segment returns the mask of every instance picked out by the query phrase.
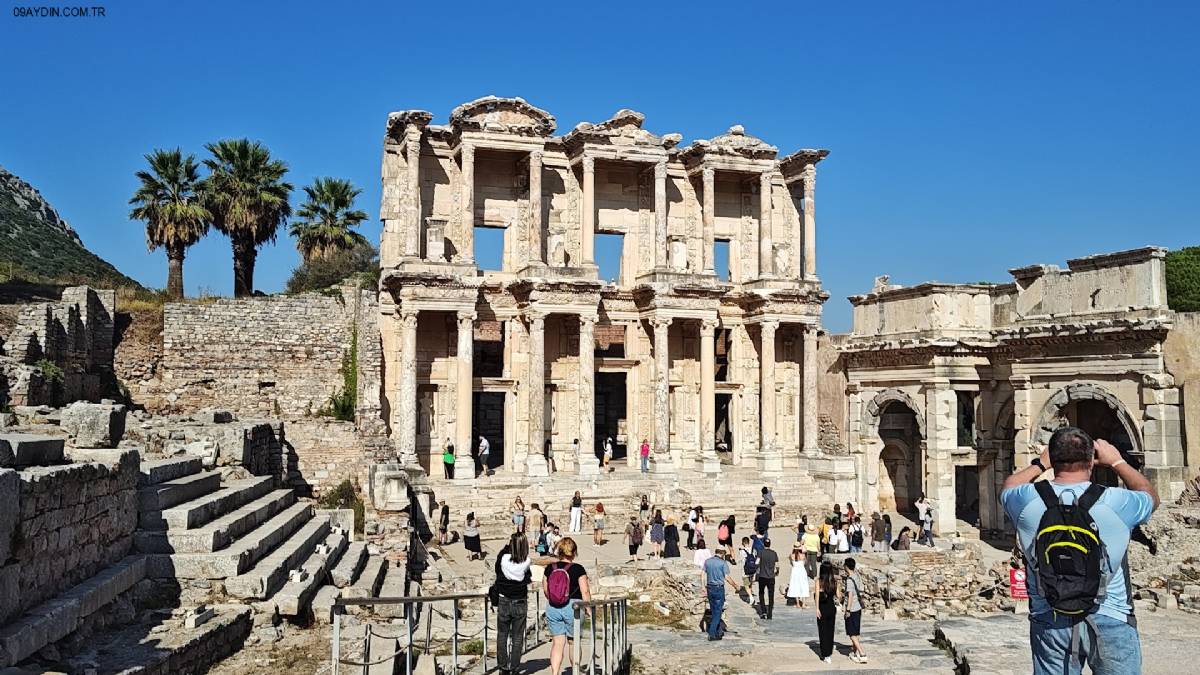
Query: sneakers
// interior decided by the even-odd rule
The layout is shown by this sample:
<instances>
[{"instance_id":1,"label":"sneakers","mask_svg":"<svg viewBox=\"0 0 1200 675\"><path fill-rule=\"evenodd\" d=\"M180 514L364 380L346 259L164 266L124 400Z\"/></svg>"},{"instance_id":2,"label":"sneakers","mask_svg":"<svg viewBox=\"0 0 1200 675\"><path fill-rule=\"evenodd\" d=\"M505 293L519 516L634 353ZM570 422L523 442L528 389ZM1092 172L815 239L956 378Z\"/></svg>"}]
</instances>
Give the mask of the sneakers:
<instances>
[{"instance_id":1,"label":"sneakers","mask_svg":"<svg viewBox=\"0 0 1200 675\"><path fill-rule=\"evenodd\" d=\"M851 651L849 658L854 662L858 664L863 664L867 663L867 657L864 655L852 652Z\"/></svg>"},{"instance_id":2,"label":"sneakers","mask_svg":"<svg viewBox=\"0 0 1200 675\"><path fill-rule=\"evenodd\" d=\"M828 656L823 659L823 663L831 664L833 659L829 656Z\"/></svg>"}]
</instances>

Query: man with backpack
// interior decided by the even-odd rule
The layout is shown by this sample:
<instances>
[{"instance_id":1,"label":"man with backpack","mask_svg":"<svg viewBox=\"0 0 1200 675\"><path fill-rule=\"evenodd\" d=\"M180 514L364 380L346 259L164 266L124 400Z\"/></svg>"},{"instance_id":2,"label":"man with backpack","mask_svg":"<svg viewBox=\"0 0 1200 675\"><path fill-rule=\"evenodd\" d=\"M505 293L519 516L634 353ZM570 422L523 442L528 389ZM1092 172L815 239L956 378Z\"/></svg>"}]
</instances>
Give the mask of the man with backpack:
<instances>
[{"instance_id":1,"label":"man with backpack","mask_svg":"<svg viewBox=\"0 0 1200 675\"><path fill-rule=\"evenodd\" d=\"M702 577L705 584L709 612L707 628L709 641L721 640L724 633L724 625L722 621L722 615L725 602L725 593L724 586L726 582L736 590L740 590L739 585L731 574L731 569L726 559L726 552L722 549L717 549L716 554L705 560L702 569Z\"/></svg>"},{"instance_id":2,"label":"man with backpack","mask_svg":"<svg viewBox=\"0 0 1200 675\"><path fill-rule=\"evenodd\" d=\"M1160 500L1151 483L1121 457L1120 451L1104 440L1094 440L1080 428L1065 427L1055 431L1040 458L1006 479L1000 500L1008 516L1015 523L1028 565L1027 575L1030 600L1030 637L1035 675L1057 675L1081 672L1085 660L1095 674L1141 673L1141 651L1132 604L1127 559L1131 530L1147 521ZM1112 467L1126 488L1106 487L1091 482L1092 470L1096 465ZM1051 481L1036 481L1051 466L1054 474Z\"/></svg>"}]
</instances>

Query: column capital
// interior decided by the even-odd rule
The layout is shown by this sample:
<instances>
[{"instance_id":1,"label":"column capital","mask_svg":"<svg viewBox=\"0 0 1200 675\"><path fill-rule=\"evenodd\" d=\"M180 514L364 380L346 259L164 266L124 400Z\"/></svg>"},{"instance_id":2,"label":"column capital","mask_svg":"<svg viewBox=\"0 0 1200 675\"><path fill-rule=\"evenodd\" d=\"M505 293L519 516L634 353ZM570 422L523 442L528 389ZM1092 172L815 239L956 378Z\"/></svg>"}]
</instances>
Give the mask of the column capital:
<instances>
[{"instance_id":1,"label":"column capital","mask_svg":"<svg viewBox=\"0 0 1200 675\"><path fill-rule=\"evenodd\" d=\"M705 318L701 320L702 336L712 336L717 328L720 324L719 320L716 318Z\"/></svg>"},{"instance_id":2,"label":"column capital","mask_svg":"<svg viewBox=\"0 0 1200 675\"><path fill-rule=\"evenodd\" d=\"M661 160L655 163L654 170L655 180L661 180L667 177L667 160Z\"/></svg>"},{"instance_id":3,"label":"column capital","mask_svg":"<svg viewBox=\"0 0 1200 675\"><path fill-rule=\"evenodd\" d=\"M529 158L531 162L535 162L539 164L543 162L544 155L543 151L539 150L534 150L529 153Z\"/></svg>"},{"instance_id":4,"label":"column capital","mask_svg":"<svg viewBox=\"0 0 1200 675\"><path fill-rule=\"evenodd\" d=\"M473 161L475 148L473 144L465 143L460 146L460 151L463 161Z\"/></svg>"},{"instance_id":5,"label":"column capital","mask_svg":"<svg viewBox=\"0 0 1200 675\"><path fill-rule=\"evenodd\" d=\"M585 173L593 173L594 171L595 162L594 158L590 156L585 154L582 158L582 168Z\"/></svg>"},{"instance_id":6,"label":"column capital","mask_svg":"<svg viewBox=\"0 0 1200 675\"><path fill-rule=\"evenodd\" d=\"M544 321L548 315L547 312L540 310L528 310L523 314L527 321L529 321L531 325L538 324L539 326L544 323Z\"/></svg>"},{"instance_id":7,"label":"column capital","mask_svg":"<svg viewBox=\"0 0 1200 675\"><path fill-rule=\"evenodd\" d=\"M472 310L462 310L457 312L457 318L459 322L469 321L473 322L477 319L478 315L476 311Z\"/></svg>"},{"instance_id":8,"label":"column capital","mask_svg":"<svg viewBox=\"0 0 1200 675\"><path fill-rule=\"evenodd\" d=\"M946 391L951 389L951 383L949 378L930 378L922 381L922 386L925 391Z\"/></svg>"},{"instance_id":9,"label":"column capital","mask_svg":"<svg viewBox=\"0 0 1200 675\"><path fill-rule=\"evenodd\" d=\"M419 143L422 133L421 128L414 125L409 125L405 131L406 141L408 144ZM411 151L412 147L410 144L410 151ZM419 150L419 145L417 147Z\"/></svg>"},{"instance_id":10,"label":"column capital","mask_svg":"<svg viewBox=\"0 0 1200 675\"><path fill-rule=\"evenodd\" d=\"M673 319L669 317L656 316L651 318L650 322L654 326L656 330L660 328L669 328L673 320Z\"/></svg>"},{"instance_id":11,"label":"column capital","mask_svg":"<svg viewBox=\"0 0 1200 675\"><path fill-rule=\"evenodd\" d=\"M767 319L759 322L760 328L764 333L774 334L781 322L777 319Z\"/></svg>"},{"instance_id":12,"label":"column capital","mask_svg":"<svg viewBox=\"0 0 1200 675\"><path fill-rule=\"evenodd\" d=\"M810 192L815 190L816 170L815 164L807 164L802 172L802 176L805 192Z\"/></svg>"},{"instance_id":13,"label":"column capital","mask_svg":"<svg viewBox=\"0 0 1200 675\"><path fill-rule=\"evenodd\" d=\"M419 310L412 308L406 308L402 307L396 311L396 316L404 328L416 328L417 326Z\"/></svg>"},{"instance_id":14,"label":"column capital","mask_svg":"<svg viewBox=\"0 0 1200 675\"><path fill-rule=\"evenodd\" d=\"M711 167L704 167L702 170L702 179L706 185L712 183L715 179L715 169Z\"/></svg>"},{"instance_id":15,"label":"column capital","mask_svg":"<svg viewBox=\"0 0 1200 675\"><path fill-rule=\"evenodd\" d=\"M588 314L580 314L578 316L581 326L585 325L589 326L594 326L594 324L598 322L598 315Z\"/></svg>"},{"instance_id":16,"label":"column capital","mask_svg":"<svg viewBox=\"0 0 1200 675\"><path fill-rule=\"evenodd\" d=\"M760 173L760 189L769 189L773 179L774 169Z\"/></svg>"}]
</instances>

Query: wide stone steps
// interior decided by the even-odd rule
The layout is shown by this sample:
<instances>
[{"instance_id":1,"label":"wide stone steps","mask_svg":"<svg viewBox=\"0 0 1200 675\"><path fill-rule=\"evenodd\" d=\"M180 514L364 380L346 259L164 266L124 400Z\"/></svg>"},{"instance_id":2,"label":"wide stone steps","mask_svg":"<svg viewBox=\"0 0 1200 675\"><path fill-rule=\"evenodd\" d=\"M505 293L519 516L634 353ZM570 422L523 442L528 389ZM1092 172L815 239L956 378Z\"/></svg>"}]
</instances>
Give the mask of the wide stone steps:
<instances>
[{"instance_id":1,"label":"wide stone steps","mask_svg":"<svg viewBox=\"0 0 1200 675\"><path fill-rule=\"evenodd\" d=\"M203 468L201 458L193 456L184 455L158 460L143 460L140 465L139 486L155 485L201 472Z\"/></svg>"},{"instance_id":2,"label":"wide stone steps","mask_svg":"<svg viewBox=\"0 0 1200 675\"><path fill-rule=\"evenodd\" d=\"M140 512L162 511L218 490L221 485L221 474L217 471L207 471L178 478L140 488L138 492L138 504Z\"/></svg>"},{"instance_id":3,"label":"wide stone steps","mask_svg":"<svg viewBox=\"0 0 1200 675\"><path fill-rule=\"evenodd\" d=\"M215 491L173 507L161 510L142 511L139 516L139 524L143 529L190 529L197 528L206 523L266 494L272 488L274 479L270 475L236 481L232 481Z\"/></svg>"},{"instance_id":4,"label":"wide stone steps","mask_svg":"<svg viewBox=\"0 0 1200 675\"><path fill-rule=\"evenodd\" d=\"M328 578L330 569L334 566L345 552L348 541L345 533L339 531L329 534L324 541L324 549L320 547L310 555L299 568L298 579L290 579L281 589L272 596L271 601L280 615L291 617L301 616L309 606L313 598Z\"/></svg>"},{"instance_id":5,"label":"wide stone steps","mask_svg":"<svg viewBox=\"0 0 1200 675\"><path fill-rule=\"evenodd\" d=\"M283 538L281 543L251 566L242 567L237 575L226 575L225 586L229 595L247 600L260 600L268 598L286 582L289 572L297 567L312 553L314 549L330 532L329 518L313 518L311 505L303 504L308 513L303 526Z\"/></svg>"},{"instance_id":6,"label":"wide stone steps","mask_svg":"<svg viewBox=\"0 0 1200 675\"><path fill-rule=\"evenodd\" d=\"M135 545L139 551L147 553L197 553L214 552L227 547L234 541L294 504L296 500L293 491L289 489L271 491L196 529L140 530L135 534Z\"/></svg>"},{"instance_id":7,"label":"wide stone steps","mask_svg":"<svg viewBox=\"0 0 1200 675\"><path fill-rule=\"evenodd\" d=\"M294 534L313 519L314 509L308 502L289 506L224 549L207 553L152 554L148 556L148 576L155 578L173 577L187 579L226 579L246 573L260 560L286 542L290 542ZM324 527L328 527L327 519L323 519Z\"/></svg>"}]
</instances>

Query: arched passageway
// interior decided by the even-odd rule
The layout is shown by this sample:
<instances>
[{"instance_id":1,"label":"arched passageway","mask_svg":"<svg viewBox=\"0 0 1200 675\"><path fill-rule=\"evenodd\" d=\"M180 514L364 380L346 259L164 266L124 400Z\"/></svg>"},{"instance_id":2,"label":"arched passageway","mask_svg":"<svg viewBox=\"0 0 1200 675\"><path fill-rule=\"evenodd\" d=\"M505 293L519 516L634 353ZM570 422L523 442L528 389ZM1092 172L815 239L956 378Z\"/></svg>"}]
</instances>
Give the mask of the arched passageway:
<instances>
[{"instance_id":1,"label":"arched passageway","mask_svg":"<svg viewBox=\"0 0 1200 675\"><path fill-rule=\"evenodd\" d=\"M879 466L878 508L882 511L909 512L921 491L920 454L922 439L916 413L905 403L897 400L889 402L880 412L879 435L883 447L878 458Z\"/></svg>"}]
</instances>

